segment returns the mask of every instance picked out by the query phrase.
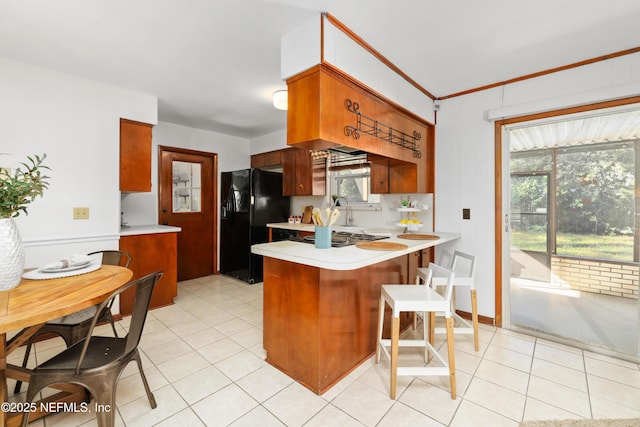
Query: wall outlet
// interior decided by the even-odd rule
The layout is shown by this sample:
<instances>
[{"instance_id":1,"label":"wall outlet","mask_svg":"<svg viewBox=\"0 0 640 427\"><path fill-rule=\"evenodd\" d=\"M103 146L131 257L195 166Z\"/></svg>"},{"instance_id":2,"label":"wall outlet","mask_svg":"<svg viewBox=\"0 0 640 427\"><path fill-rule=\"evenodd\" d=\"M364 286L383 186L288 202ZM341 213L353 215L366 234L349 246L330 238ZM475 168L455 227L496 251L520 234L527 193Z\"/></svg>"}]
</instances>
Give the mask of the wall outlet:
<instances>
[{"instance_id":1,"label":"wall outlet","mask_svg":"<svg viewBox=\"0 0 640 427\"><path fill-rule=\"evenodd\" d=\"M89 219L89 208L87 207L74 207L73 210L73 220Z\"/></svg>"}]
</instances>

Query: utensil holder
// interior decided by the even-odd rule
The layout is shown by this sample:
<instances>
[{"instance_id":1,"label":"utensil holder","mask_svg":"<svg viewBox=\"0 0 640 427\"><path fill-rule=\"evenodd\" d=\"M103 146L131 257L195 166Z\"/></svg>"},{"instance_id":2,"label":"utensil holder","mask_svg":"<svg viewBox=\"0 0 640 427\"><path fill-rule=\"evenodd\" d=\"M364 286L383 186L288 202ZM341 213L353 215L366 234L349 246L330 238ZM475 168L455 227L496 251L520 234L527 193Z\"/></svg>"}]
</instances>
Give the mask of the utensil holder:
<instances>
[{"instance_id":1,"label":"utensil holder","mask_svg":"<svg viewBox=\"0 0 640 427\"><path fill-rule=\"evenodd\" d=\"M315 247L319 249L326 249L331 248L331 238L332 232L330 226L315 226Z\"/></svg>"}]
</instances>

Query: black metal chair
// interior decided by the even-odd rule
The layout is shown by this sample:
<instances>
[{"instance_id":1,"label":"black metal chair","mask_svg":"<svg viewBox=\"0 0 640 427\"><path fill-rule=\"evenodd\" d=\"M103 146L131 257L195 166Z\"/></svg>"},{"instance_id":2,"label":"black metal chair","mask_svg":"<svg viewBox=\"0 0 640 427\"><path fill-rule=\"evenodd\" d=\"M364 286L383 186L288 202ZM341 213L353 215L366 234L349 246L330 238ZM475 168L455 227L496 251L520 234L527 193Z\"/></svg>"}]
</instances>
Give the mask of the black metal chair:
<instances>
[{"instance_id":1,"label":"black metal chair","mask_svg":"<svg viewBox=\"0 0 640 427\"><path fill-rule=\"evenodd\" d=\"M98 307L97 305L48 322L41 328L27 341L25 353L23 360L22 367L26 367L28 362L34 340L36 336L47 333L57 335L63 338L67 347L69 347L85 337ZM102 264L107 265L116 265L128 267L131 261L131 257L128 252L116 250L104 250L89 253L88 255L102 254ZM113 301L100 312L99 323L110 322L115 337L118 337L111 309ZM22 381L17 381L14 390L16 394L20 392Z\"/></svg>"},{"instance_id":2,"label":"black metal chair","mask_svg":"<svg viewBox=\"0 0 640 427\"><path fill-rule=\"evenodd\" d=\"M151 407L156 408L157 404L149 386L143 370L138 347L145 322L153 289L156 283L162 276L163 272L155 272L125 285L116 291L106 300L98 306L98 310L92 320L86 338L78 342L32 370L25 402L30 403L43 388L55 384L77 384L87 389L101 408L112 408L108 411L97 411L96 415L99 427L114 427L114 420L117 382L121 373L132 360L136 361ZM92 334L99 319L99 312L109 304L115 297L131 287L135 287L135 297L132 315L127 336L123 338L115 337L93 336ZM23 412L22 426L26 427L29 420L29 412Z\"/></svg>"}]
</instances>

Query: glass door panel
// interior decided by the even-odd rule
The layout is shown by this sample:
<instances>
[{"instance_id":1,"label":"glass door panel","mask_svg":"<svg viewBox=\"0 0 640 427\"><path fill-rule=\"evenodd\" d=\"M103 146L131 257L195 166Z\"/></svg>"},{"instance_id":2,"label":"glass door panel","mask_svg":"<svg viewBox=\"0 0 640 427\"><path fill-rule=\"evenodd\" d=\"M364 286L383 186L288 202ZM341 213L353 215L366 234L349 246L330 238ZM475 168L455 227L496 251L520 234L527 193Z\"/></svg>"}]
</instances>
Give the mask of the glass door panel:
<instances>
[{"instance_id":1,"label":"glass door panel","mask_svg":"<svg viewBox=\"0 0 640 427\"><path fill-rule=\"evenodd\" d=\"M631 113L594 115L530 124L523 123L503 128L503 194L502 205L509 209L504 218L503 250L504 304L504 326L590 350L640 360L640 240L638 222L640 207L640 140L636 129L640 130L640 111L636 110ZM626 140L622 137L612 138L611 129L631 135Z\"/></svg>"},{"instance_id":2,"label":"glass door panel","mask_svg":"<svg viewBox=\"0 0 640 427\"><path fill-rule=\"evenodd\" d=\"M549 174L512 174L510 183L511 199L510 208L511 228L511 277L548 282L550 281L550 262L548 230L549 221L548 217L549 195Z\"/></svg>"},{"instance_id":3,"label":"glass door panel","mask_svg":"<svg viewBox=\"0 0 640 427\"><path fill-rule=\"evenodd\" d=\"M172 160L173 203L172 210L174 213L185 212L201 212L201 164Z\"/></svg>"}]
</instances>

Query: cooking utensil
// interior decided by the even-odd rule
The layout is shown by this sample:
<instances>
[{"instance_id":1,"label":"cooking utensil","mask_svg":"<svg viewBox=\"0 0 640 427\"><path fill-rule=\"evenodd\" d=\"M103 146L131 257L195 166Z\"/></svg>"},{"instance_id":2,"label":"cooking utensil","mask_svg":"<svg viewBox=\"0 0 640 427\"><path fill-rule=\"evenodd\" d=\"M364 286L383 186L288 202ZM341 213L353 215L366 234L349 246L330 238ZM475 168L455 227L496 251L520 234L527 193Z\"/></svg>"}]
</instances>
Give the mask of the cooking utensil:
<instances>
[{"instance_id":1,"label":"cooking utensil","mask_svg":"<svg viewBox=\"0 0 640 427\"><path fill-rule=\"evenodd\" d=\"M331 214L329 222L329 225L332 226L336 223L338 218L340 215L340 211L336 208L335 207L331 213Z\"/></svg>"},{"instance_id":2,"label":"cooking utensil","mask_svg":"<svg viewBox=\"0 0 640 427\"><path fill-rule=\"evenodd\" d=\"M302 223L306 224L310 224L312 221L312 216L313 206L305 206L301 221Z\"/></svg>"},{"instance_id":3,"label":"cooking utensil","mask_svg":"<svg viewBox=\"0 0 640 427\"><path fill-rule=\"evenodd\" d=\"M312 216L314 219L314 223L317 225L321 226L323 225L320 218L320 208L314 208L312 212Z\"/></svg>"}]
</instances>

